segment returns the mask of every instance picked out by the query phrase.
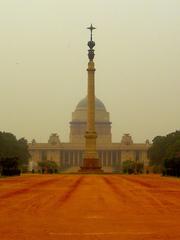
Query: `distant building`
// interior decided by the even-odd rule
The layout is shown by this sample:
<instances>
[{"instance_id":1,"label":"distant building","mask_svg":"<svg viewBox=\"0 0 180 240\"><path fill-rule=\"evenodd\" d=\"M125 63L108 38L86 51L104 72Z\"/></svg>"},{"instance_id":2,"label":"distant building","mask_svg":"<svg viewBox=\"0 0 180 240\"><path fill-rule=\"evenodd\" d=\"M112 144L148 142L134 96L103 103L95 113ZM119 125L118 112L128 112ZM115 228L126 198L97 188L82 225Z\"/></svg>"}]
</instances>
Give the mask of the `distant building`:
<instances>
[{"instance_id":1,"label":"distant building","mask_svg":"<svg viewBox=\"0 0 180 240\"><path fill-rule=\"evenodd\" d=\"M85 139L84 135L86 130L87 112L87 98L83 98L78 104L75 110L72 114L72 120L70 123L70 131L69 142L65 143L60 141L59 136L55 133L51 135L47 143L37 143L34 139L29 146L29 150L31 155L30 164L30 170L35 169L33 170L38 170L38 162L46 160L50 160L54 161L58 164L60 168L64 168L77 167L82 165L83 158L83 154L85 147ZM120 169L123 161L130 160L142 162L144 163L144 166L148 166L149 162L148 156L147 152L150 146L148 139L143 143L134 143L132 138L128 133L123 135L121 141L114 143L112 141L110 115L102 101L96 98L95 105L95 119L97 135L98 135L97 142L97 146L98 154L102 164L103 168L107 167L111 167L115 169Z\"/></svg>"}]
</instances>

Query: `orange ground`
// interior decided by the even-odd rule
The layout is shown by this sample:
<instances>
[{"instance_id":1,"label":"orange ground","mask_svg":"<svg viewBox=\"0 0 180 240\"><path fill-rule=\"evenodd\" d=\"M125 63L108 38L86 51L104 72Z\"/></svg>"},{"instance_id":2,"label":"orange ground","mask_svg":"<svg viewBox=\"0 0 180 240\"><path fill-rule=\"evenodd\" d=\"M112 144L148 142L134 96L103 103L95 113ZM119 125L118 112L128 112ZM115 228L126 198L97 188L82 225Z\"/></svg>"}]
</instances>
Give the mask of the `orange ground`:
<instances>
[{"instance_id":1,"label":"orange ground","mask_svg":"<svg viewBox=\"0 0 180 240\"><path fill-rule=\"evenodd\" d=\"M167 239L180 240L180 180L173 178L165 178L150 175L144 176L102 175L98 176L92 175L30 175L28 176L0 179L0 240L49 240L62 239L66 240L71 239L75 240L80 239L86 240L90 239L97 240L101 239L106 240L147 240L151 239L156 240L165 240Z\"/></svg>"}]
</instances>

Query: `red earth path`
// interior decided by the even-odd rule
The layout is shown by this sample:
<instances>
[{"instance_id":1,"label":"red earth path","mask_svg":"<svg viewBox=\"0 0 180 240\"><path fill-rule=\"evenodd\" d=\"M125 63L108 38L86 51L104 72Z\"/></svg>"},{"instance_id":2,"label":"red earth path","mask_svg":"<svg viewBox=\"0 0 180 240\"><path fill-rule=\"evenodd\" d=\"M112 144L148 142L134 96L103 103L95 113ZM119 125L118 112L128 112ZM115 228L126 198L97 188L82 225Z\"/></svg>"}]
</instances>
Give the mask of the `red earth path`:
<instances>
[{"instance_id":1,"label":"red earth path","mask_svg":"<svg viewBox=\"0 0 180 240\"><path fill-rule=\"evenodd\" d=\"M87 240L91 239L96 240L155 240L180 240L180 180L175 178L165 178L153 175L141 176L113 175L25 175L20 177L0 179L0 240L54 240L58 239L66 240L70 239L77 240Z\"/></svg>"}]
</instances>

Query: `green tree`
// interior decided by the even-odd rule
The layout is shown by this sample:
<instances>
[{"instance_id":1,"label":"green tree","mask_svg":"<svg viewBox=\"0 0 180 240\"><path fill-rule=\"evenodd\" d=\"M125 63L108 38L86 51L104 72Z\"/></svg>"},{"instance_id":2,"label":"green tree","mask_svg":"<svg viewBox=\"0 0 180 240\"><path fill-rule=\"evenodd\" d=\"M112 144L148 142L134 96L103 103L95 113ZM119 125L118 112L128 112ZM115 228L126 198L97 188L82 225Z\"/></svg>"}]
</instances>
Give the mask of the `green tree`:
<instances>
[{"instance_id":1,"label":"green tree","mask_svg":"<svg viewBox=\"0 0 180 240\"><path fill-rule=\"evenodd\" d=\"M154 168L155 170L159 169L159 171L163 171L163 175L168 175L179 176L179 172L180 164L179 165L180 159L179 155L180 153L180 131L176 131L164 136L160 136L156 137L153 139L153 143L150 149L149 150L150 163Z\"/></svg>"},{"instance_id":2,"label":"green tree","mask_svg":"<svg viewBox=\"0 0 180 240\"><path fill-rule=\"evenodd\" d=\"M161 165L164 159L166 148L166 137L160 136L158 136L153 139L153 143L151 147L148 152L150 159L150 164L153 165Z\"/></svg>"},{"instance_id":3,"label":"green tree","mask_svg":"<svg viewBox=\"0 0 180 240\"><path fill-rule=\"evenodd\" d=\"M138 174L143 173L144 169L144 164L140 162L137 161L127 160L123 162L123 171L124 173L133 174L133 173Z\"/></svg>"},{"instance_id":4,"label":"green tree","mask_svg":"<svg viewBox=\"0 0 180 240\"><path fill-rule=\"evenodd\" d=\"M28 161L30 156L28 148L28 143L26 139L24 138L20 138L18 141L18 162L19 166L26 166L28 165Z\"/></svg>"},{"instance_id":5,"label":"green tree","mask_svg":"<svg viewBox=\"0 0 180 240\"><path fill-rule=\"evenodd\" d=\"M21 169L22 168L28 164L28 160L30 156L28 150L28 146L27 141L23 138L22 138L18 140L16 138L13 134L4 132L0 132L0 173L2 174L6 173L8 175L13 175L13 173L15 174L17 169Z\"/></svg>"}]
</instances>

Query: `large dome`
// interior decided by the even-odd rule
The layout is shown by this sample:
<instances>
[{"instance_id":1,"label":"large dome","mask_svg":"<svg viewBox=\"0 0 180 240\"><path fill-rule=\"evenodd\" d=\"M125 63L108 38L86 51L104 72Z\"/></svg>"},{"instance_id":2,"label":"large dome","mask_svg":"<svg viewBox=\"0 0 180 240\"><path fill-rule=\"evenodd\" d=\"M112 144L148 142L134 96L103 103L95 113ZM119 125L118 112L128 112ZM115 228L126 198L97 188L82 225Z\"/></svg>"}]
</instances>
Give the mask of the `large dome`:
<instances>
[{"instance_id":1,"label":"large dome","mask_svg":"<svg viewBox=\"0 0 180 240\"><path fill-rule=\"evenodd\" d=\"M87 97L86 97L82 99L78 104L76 108L76 110L87 110L87 101L88 103ZM105 105L104 104L100 99L96 98L95 99L95 109L97 110L101 110L106 111Z\"/></svg>"},{"instance_id":2,"label":"large dome","mask_svg":"<svg viewBox=\"0 0 180 240\"><path fill-rule=\"evenodd\" d=\"M85 98L80 101L77 105L75 110L72 114L72 120L70 123L70 142L73 143L84 143L85 141L84 135L87 129L86 130L87 124L87 120L88 100L86 96ZM111 143L111 123L109 117L109 112L107 112L105 106L102 101L97 98L95 98L95 126L97 134L98 135L97 142L101 143Z\"/></svg>"},{"instance_id":3,"label":"large dome","mask_svg":"<svg viewBox=\"0 0 180 240\"><path fill-rule=\"evenodd\" d=\"M87 120L87 115L88 101L87 97L85 97L78 103L75 110L72 114L72 121L77 122L86 122ZM98 122L109 122L109 114L106 110L105 106L102 101L97 98L95 98L95 121Z\"/></svg>"}]
</instances>

